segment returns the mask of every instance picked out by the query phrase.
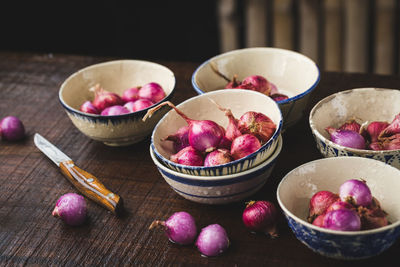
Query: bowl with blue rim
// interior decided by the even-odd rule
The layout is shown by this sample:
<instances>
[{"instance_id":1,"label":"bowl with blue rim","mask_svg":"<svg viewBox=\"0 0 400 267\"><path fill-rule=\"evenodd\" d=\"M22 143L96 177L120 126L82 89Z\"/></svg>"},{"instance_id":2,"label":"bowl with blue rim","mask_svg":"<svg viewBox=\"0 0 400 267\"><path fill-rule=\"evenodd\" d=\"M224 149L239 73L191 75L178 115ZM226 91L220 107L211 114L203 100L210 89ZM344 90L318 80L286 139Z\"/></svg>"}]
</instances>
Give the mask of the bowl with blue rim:
<instances>
[{"instance_id":1,"label":"bowl with blue rim","mask_svg":"<svg viewBox=\"0 0 400 267\"><path fill-rule=\"evenodd\" d=\"M165 97L160 102L166 101L171 99L173 95L176 81L173 72L165 66L152 62L140 60L133 60L123 59L99 63L81 69L69 76L62 84L59 91L59 99L68 116L76 128L89 138L103 143L110 146L121 146L130 145L141 141L150 136L155 125L168 110L167 108L163 108L146 121L142 121L142 119L149 109L159 103L138 111L120 115L105 116L87 113L80 111L80 106L86 101L92 101L94 98L94 93L88 89L98 84L107 91L122 95L125 90L134 87L142 86L150 82L158 83L164 91Z\"/></svg>"}]
</instances>

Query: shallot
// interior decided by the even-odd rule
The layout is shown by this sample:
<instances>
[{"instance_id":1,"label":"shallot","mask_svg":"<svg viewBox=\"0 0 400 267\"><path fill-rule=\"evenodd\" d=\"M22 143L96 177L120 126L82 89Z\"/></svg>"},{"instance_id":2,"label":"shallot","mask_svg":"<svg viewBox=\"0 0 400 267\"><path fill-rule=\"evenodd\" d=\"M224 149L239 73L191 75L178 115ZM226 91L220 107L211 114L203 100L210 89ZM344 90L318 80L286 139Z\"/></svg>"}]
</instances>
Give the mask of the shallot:
<instances>
[{"instance_id":1,"label":"shallot","mask_svg":"<svg viewBox=\"0 0 400 267\"><path fill-rule=\"evenodd\" d=\"M380 121L376 121L369 123L369 124L366 129L366 133L367 132L370 139L370 142L373 143L378 141L378 138L383 130L389 126L389 124L388 122Z\"/></svg>"},{"instance_id":2,"label":"shallot","mask_svg":"<svg viewBox=\"0 0 400 267\"><path fill-rule=\"evenodd\" d=\"M89 101L85 101L82 105L81 104L80 111L87 113L94 114L100 114L100 111L93 105L91 101L87 100Z\"/></svg>"},{"instance_id":3,"label":"shallot","mask_svg":"<svg viewBox=\"0 0 400 267\"><path fill-rule=\"evenodd\" d=\"M176 212L165 221L161 221L157 220L153 221L149 227L150 230L156 227L160 227L160 226L164 229L167 236L171 242L177 243L183 245L193 244L197 234L197 229L194 218L187 212L182 211L180 212Z\"/></svg>"},{"instance_id":4,"label":"shallot","mask_svg":"<svg viewBox=\"0 0 400 267\"><path fill-rule=\"evenodd\" d=\"M17 141L23 139L25 136L25 130L24 126L22 122L18 117L12 116L8 116L3 118L0 122L0 137L5 140L12 141Z\"/></svg>"},{"instance_id":5,"label":"shallot","mask_svg":"<svg viewBox=\"0 0 400 267\"><path fill-rule=\"evenodd\" d=\"M276 237L278 236L276 224L277 224L277 211L275 206L272 202L266 201L250 201L247 205L243 213L242 218L244 225L251 230L254 231L264 232L265 233L271 235L271 237Z\"/></svg>"},{"instance_id":6,"label":"shallot","mask_svg":"<svg viewBox=\"0 0 400 267\"><path fill-rule=\"evenodd\" d=\"M103 111L105 108L116 105L123 105L123 101L119 95L115 93L109 92L101 88L99 84L97 84L92 88L89 90L94 91L95 95L93 102L92 101L93 106L97 108L97 110Z\"/></svg>"},{"instance_id":7,"label":"shallot","mask_svg":"<svg viewBox=\"0 0 400 267\"><path fill-rule=\"evenodd\" d=\"M52 214L54 217L58 217L62 219L66 224L73 226L81 225L86 219L87 213L86 202L83 196L75 193L67 193L60 197L57 202Z\"/></svg>"},{"instance_id":8,"label":"shallot","mask_svg":"<svg viewBox=\"0 0 400 267\"><path fill-rule=\"evenodd\" d=\"M181 150L177 152L177 153L170 156L170 160L176 163L189 166L202 166L204 165L204 161L203 156L199 151L195 149L191 146L187 146Z\"/></svg>"},{"instance_id":9,"label":"shallot","mask_svg":"<svg viewBox=\"0 0 400 267\"><path fill-rule=\"evenodd\" d=\"M270 89L269 82L263 76L257 75L252 75L247 77L246 77L237 88L242 89L248 89L260 92L266 95L270 95L271 87Z\"/></svg>"},{"instance_id":10,"label":"shallot","mask_svg":"<svg viewBox=\"0 0 400 267\"><path fill-rule=\"evenodd\" d=\"M339 128L339 130L350 130L359 133L360 131L361 125L353 119L347 121L342 125Z\"/></svg>"},{"instance_id":11,"label":"shallot","mask_svg":"<svg viewBox=\"0 0 400 267\"><path fill-rule=\"evenodd\" d=\"M261 144L257 137L253 135L249 134L245 134L235 138L232 142L231 149L231 153L232 157L236 160L244 157L253 153L258 150L261 146Z\"/></svg>"},{"instance_id":12,"label":"shallot","mask_svg":"<svg viewBox=\"0 0 400 267\"><path fill-rule=\"evenodd\" d=\"M365 140L363 136L357 132L350 130L344 130L336 129L332 127L328 127L325 129L330 135L330 140L335 143L339 145L351 148L360 149L364 149L366 148L366 144Z\"/></svg>"},{"instance_id":13,"label":"shallot","mask_svg":"<svg viewBox=\"0 0 400 267\"><path fill-rule=\"evenodd\" d=\"M123 92L122 96L122 100L125 102L135 101L139 99L139 93L140 87L134 87L127 89Z\"/></svg>"},{"instance_id":14,"label":"shallot","mask_svg":"<svg viewBox=\"0 0 400 267\"><path fill-rule=\"evenodd\" d=\"M138 94L139 98L146 99L147 99L153 102L154 103L156 103L160 101L166 96L164 91L162 87L157 83L153 82L145 84L141 87Z\"/></svg>"},{"instance_id":15,"label":"shallot","mask_svg":"<svg viewBox=\"0 0 400 267\"><path fill-rule=\"evenodd\" d=\"M161 140L166 141L164 140L172 141L173 143L174 151L177 152L190 145L189 142L188 136L189 130L189 126L187 125L180 127L176 133L168 136Z\"/></svg>"},{"instance_id":16,"label":"shallot","mask_svg":"<svg viewBox=\"0 0 400 267\"><path fill-rule=\"evenodd\" d=\"M338 209L340 210L335 210L327 212L324 217L323 223L323 227L329 229L343 231L357 231L361 229L361 222L360 218L355 211L347 209Z\"/></svg>"},{"instance_id":17,"label":"shallot","mask_svg":"<svg viewBox=\"0 0 400 267\"><path fill-rule=\"evenodd\" d=\"M396 134L400 134L400 114L397 114L391 123L380 133L379 138L387 136L390 136Z\"/></svg>"},{"instance_id":18,"label":"shallot","mask_svg":"<svg viewBox=\"0 0 400 267\"><path fill-rule=\"evenodd\" d=\"M338 195L329 191L323 190L315 193L311 198L309 204L309 212L308 221L311 222L318 216L324 214L329 207L330 206L334 203L340 199Z\"/></svg>"},{"instance_id":19,"label":"shallot","mask_svg":"<svg viewBox=\"0 0 400 267\"><path fill-rule=\"evenodd\" d=\"M104 116L108 116L119 115L130 113L130 112L126 107L119 105L116 105L105 108L100 115Z\"/></svg>"},{"instance_id":20,"label":"shallot","mask_svg":"<svg viewBox=\"0 0 400 267\"><path fill-rule=\"evenodd\" d=\"M201 152L210 152L216 149L224 135L225 134L222 127L215 122L210 120L194 120L189 118L169 101L166 101L149 110L143 118L143 122L149 117L156 111L162 107L168 105L174 109L189 125L189 131L188 135L189 143L192 147Z\"/></svg>"},{"instance_id":21,"label":"shallot","mask_svg":"<svg viewBox=\"0 0 400 267\"><path fill-rule=\"evenodd\" d=\"M274 122L267 116L260 112L248 111L241 116L239 120L239 128L242 133L252 134L259 138L261 142L266 142L272 137L276 130L276 126Z\"/></svg>"},{"instance_id":22,"label":"shallot","mask_svg":"<svg viewBox=\"0 0 400 267\"><path fill-rule=\"evenodd\" d=\"M230 244L228 236L225 230L221 225L217 224L207 225L207 227L203 227L197 239L195 244L202 255L207 256L216 256L226 251Z\"/></svg>"},{"instance_id":23,"label":"shallot","mask_svg":"<svg viewBox=\"0 0 400 267\"><path fill-rule=\"evenodd\" d=\"M135 101L130 101L126 103L125 103L124 107L127 108L130 112L134 112L142 110L147 108L153 105L154 103L151 101L147 99L139 99Z\"/></svg>"},{"instance_id":24,"label":"shallot","mask_svg":"<svg viewBox=\"0 0 400 267\"><path fill-rule=\"evenodd\" d=\"M346 201L352 203L353 205L360 206L367 206L371 204L372 200L372 195L370 190L365 181L356 179L351 179L346 181L340 186L339 191L339 195L342 201Z\"/></svg>"},{"instance_id":25,"label":"shallot","mask_svg":"<svg viewBox=\"0 0 400 267\"><path fill-rule=\"evenodd\" d=\"M232 158L229 151L226 149L217 149L207 154L204 160L204 166L207 167L220 165L228 163L232 161Z\"/></svg>"}]
</instances>

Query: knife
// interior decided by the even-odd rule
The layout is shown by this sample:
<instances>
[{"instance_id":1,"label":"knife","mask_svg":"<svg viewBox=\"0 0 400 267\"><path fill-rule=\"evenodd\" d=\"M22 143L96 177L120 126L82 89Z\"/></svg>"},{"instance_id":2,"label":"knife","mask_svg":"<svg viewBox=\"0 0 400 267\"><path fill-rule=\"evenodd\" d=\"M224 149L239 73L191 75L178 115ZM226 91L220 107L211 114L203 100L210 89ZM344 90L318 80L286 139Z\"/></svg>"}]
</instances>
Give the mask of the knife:
<instances>
[{"instance_id":1,"label":"knife","mask_svg":"<svg viewBox=\"0 0 400 267\"><path fill-rule=\"evenodd\" d=\"M123 204L123 200L121 197L107 189L95 176L81 169L75 165L71 158L66 155L42 136L37 133L34 136L34 142L37 147L58 166L63 174L82 194L116 214L117 214L122 210Z\"/></svg>"}]
</instances>

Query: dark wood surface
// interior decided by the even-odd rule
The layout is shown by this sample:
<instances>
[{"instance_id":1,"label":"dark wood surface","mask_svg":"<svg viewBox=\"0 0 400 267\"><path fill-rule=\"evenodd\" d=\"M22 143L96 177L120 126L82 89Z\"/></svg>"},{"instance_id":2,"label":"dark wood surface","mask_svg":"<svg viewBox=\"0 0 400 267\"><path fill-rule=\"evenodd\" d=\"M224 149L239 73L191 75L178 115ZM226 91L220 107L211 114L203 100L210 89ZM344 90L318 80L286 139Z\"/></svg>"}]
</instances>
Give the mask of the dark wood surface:
<instances>
[{"instance_id":1,"label":"dark wood surface","mask_svg":"<svg viewBox=\"0 0 400 267\"><path fill-rule=\"evenodd\" d=\"M347 262L326 258L314 253L295 238L282 215L279 219L280 238L273 239L261 234L252 234L243 226L241 217L246 201L251 199L276 201L276 188L283 176L298 165L321 157L313 141L306 116L297 124L283 134L284 146L271 177L263 188L249 199L234 204L213 206L197 204L184 199L175 193L162 178L148 154L149 140L127 147L109 147L88 138L79 132L68 118L58 100L58 90L64 79L77 70L88 65L111 59L54 54L31 54L0 52L0 117L16 115L24 122L28 136L21 142L0 141L0 266L34 265L39 266L57 265L76 266L105 266L128 265L165 266L173 265L248 266L396 266L400 251L400 241L381 255L368 260ZM88 221L81 227L70 227L50 215L56 201L63 193L77 192L54 164L33 145L33 135L37 132L44 136L71 157L78 166L100 178L106 187L124 197L125 213L120 218L88 199ZM170 243L162 231L147 230L153 219L166 219L176 211L187 211L193 215L199 228L217 222L226 229L232 243L227 252L218 257L210 258L202 257L194 246L181 246ZM351 88L366 87L400 88L400 77L394 77L364 74L322 73L320 82L313 94L306 112L320 99L335 92ZM200 63L176 62L158 62L167 66L175 73L177 81L177 91L172 101L176 104L196 94L190 83L191 74Z\"/></svg>"}]
</instances>

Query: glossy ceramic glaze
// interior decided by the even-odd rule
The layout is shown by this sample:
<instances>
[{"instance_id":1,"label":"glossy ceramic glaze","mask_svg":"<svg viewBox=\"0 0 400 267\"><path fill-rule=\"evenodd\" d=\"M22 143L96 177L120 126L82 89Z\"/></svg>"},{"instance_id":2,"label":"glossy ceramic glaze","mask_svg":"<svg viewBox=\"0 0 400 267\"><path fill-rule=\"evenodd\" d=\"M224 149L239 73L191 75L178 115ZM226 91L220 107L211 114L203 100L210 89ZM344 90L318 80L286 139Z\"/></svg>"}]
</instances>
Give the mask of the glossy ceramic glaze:
<instances>
[{"instance_id":1,"label":"glossy ceramic glaze","mask_svg":"<svg viewBox=\"0 0 400 267\"><path fill-rule=\"evenodd\" d=\"M317 103L310 112L309 119L310 127L318 148L324 157L351 156L357 156L376 159L384 162L400 169L400 150L379 151L355 149L342 146L331 142L329 135L325 130L326 127L331 126L337 128L347 120L354 117L358 122L384 121L391 122L396 115L400 113L400 90L377 88L357 88L344 91L328 96Z\"/></svg>"},{"instance_id":2,"label":"glossy ceramic glaze","mask_svg":"<svg viewBox=\"0 0 400 267\"><path fill-rule=\"evenodd\" d=\"M275 84L280 92L289 96L289 99L277 102L283 113L284 129L296 123L302 117L310 95L317 85L320 78L320 73L318 67L312 60L305 56L296 52L284 49L265 47L258 47L256 48L248 48L231 51L214 57L201 64L192 75L192 84L197 93L201 94L226 87L227 81L215 73L210 66L211 63L215 65L219 71L230 79L236 74L239 81L250 75L261 75L271 82Z\"/></svg>"},{"instance_id":3,"label":"glossy ceramic glaze","mask_svg":"<svg viewBox=\"0 0 400 267\"><path fill-rule=\"evenodd\" d=\"M158 120L169 110L165 108L143 123L142 119L148 109L122 115L110 116L103 116L85 113L78 110L84 101L94 99L94 93L88 90L96 84L100 84L104 89L122 95L123 91L129 88L143 85L150 82L155 82L160 84L166 93L166 97L162 101L169 100L172 96L175 86L175 77L171 70L161 65L147 61L135 60L116 60L102 63L90 66L80 70L68 77L61 86L59 93L59 98L69 117L75 126L84 134L90 138L103 142L108 145L115 146L127 145L139 142L149 136Z\"/></svg>"},{"instance_id":4,"label":"glossy ceramic glaze","mask_svg":"<svg viewBox=\"0 0 400 267\"><path fill-rule=\"evenodd\" d=\"M271 156L263 162L257 166L242 172L228 175L216 176L198 176L186 174L172 170L160 162L151 148L150 149L151 157L165 181L170 185L173 190L186 199L196 202L206 204L224 204L238 201L250 196L259 190L265 184L273 169L276 160L282 149L283 142L281 136L279 136L277 145Z\"/></svg>"},{"instance_id":5,"label":"glossy ceramic glaze","mask_svg":"<svg viewBox=\"0 0 400 267\"><path fill-rule=\"evenodd\" d=\"M187 166L175 163L169 160L171 154L175 153L173 149L171 141L162 141L167 136L173 134L181 127L188 124L175 111L171 110L161 119L154 129L151 139L151 147L159 161L168 167L179 172L194 175L210 176L230 174L240 172L253 167L266 160L272 153L275 149L282 126L282 119L281 112L278 106L272 99L265 95L252 91L245 90L227 89L207 93L189 99L176 106L181 110L191 119L202 120L208 119L214 121L225 128L228 124L228 119L225 115L211 100L223 107L230 109L237 120L243 114L248 111L253 111L260 112L268 116L276 124L276 130L272 137L257 151L241 159L218 166L208 167Z\"/></svg>"},{"instance_id":6,"label":"glossy ceramic glaze","mask_svg":"<svg viewBox=\"0 0 400 267\"><path fill-rule=\"evenodd\" d=\"M394 243L400 234L400 195L397 190L400 186L400 170L376 160L357 157L335 157L312 161L297 167L286 175L279 184L277 191L277 199L288 221L290 227L298 239L312 250L322 255L338 259L358 259L367 258L382 253ZM309 202L312 195L321 190L326 190L337 193L341 184L345 181L354 178L361 178L365 180L370 188L373 196L377 198L383 208L388 214L388 219L392 224L376 229L350 232L329 230L315 226L307 222Z\"/></svg>"}]
</instances>

